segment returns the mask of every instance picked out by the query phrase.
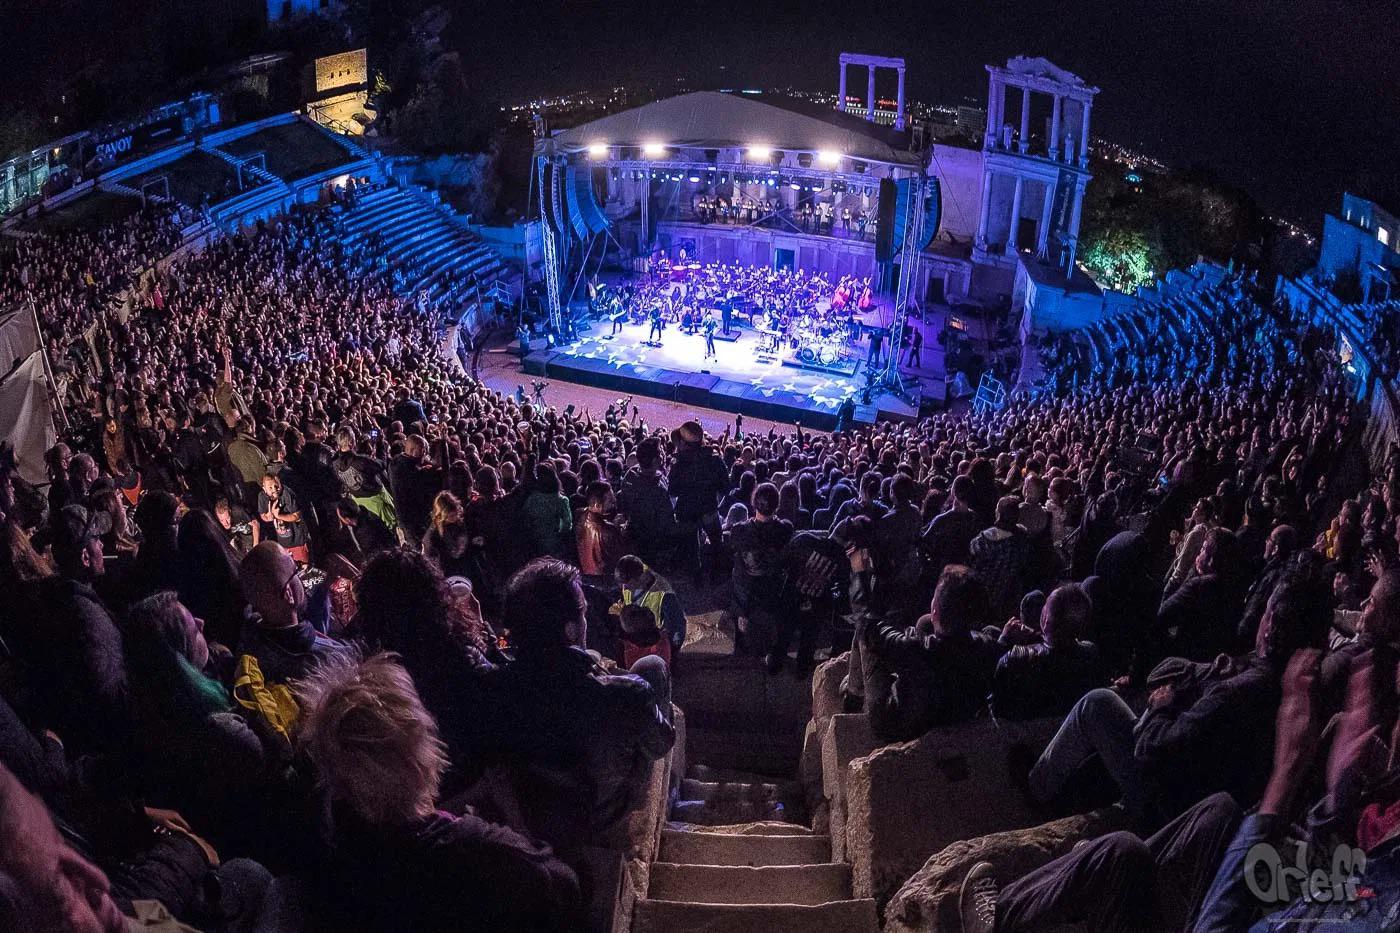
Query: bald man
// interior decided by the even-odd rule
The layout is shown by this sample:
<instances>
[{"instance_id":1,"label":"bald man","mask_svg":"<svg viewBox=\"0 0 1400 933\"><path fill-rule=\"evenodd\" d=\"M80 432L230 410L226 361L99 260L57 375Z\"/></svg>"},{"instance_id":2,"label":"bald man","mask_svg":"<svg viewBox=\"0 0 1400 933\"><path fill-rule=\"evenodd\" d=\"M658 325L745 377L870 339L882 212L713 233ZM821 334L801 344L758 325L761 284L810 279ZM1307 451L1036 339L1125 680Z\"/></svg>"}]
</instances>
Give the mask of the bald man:
<instances>
[{"instance_id":1,"label":"bald man","mask_svg":"<svg viewBox=\"0 0 1400 933\"><path fill-rule=\"evenodd\" d=\"M303 677L326 657L352 652L349 646L320 634L304 617L307 597L294 560L287 550L275 542L264 541L252 549L242 562L240 572L243 591L254 614L245 625L240 645L241 653L255 656L267 683L282 683Z\"/></svg>"}]
</instances>

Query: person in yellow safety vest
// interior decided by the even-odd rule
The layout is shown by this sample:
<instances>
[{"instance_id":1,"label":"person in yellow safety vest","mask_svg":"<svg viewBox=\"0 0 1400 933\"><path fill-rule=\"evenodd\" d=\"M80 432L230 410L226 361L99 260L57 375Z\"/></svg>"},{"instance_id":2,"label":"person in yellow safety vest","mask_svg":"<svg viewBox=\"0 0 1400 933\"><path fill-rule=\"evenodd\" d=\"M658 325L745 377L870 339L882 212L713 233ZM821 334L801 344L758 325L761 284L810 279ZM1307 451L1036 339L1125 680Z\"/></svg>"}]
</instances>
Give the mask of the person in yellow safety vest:
<instances>
[{"instance_id":1,"label":"person in yellow safety vest","mask_svg":"<svg viewBox=\"0 0 1400 933\"><path fill-rule=\"evenodd\" d=\"M678 598L668 581L649 567L637 556L628 554L618 560L615 575L621 590L621 599L609 609L612 614L620 615L623 606L641 605L651 610L659 627L666 633L673 649L673 659L684 643L687 625L686 617Z\"/></svg>"}]
</instances>

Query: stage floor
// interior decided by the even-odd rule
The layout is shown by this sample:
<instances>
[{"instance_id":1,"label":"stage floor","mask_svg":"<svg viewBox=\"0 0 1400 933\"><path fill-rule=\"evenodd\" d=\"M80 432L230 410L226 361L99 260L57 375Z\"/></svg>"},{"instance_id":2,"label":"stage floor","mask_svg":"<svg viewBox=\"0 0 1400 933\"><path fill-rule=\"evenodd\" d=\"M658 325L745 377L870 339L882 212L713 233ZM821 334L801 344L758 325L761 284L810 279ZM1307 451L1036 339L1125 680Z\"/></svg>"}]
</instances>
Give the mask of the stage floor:
<instances>
[{"instance_id":1,"label":"stage floor","mask_svg":"<svg viewBox=\"0 0 1400 933\"><path fill-rule=\"evenodd\" d=\"M704 359L704 335L689 335L669 326L659 346L648 345L649 324L625 325L617 337L611 337L611 322L594 322L591 329L570 345L530 352L522 364L527 373L733 412L787 422L802 420L805 426L829 430L836 422L838 409L848 397L857 402L856 421L869 422L877 417L897 419L916 418L919 404L918 389L910 402L890 394L877 395L868 406L860 403L860 394L866 380L865 341L850 348L862 358L851 377L782 365L782 356L759 358L755 351L760 337L754 330L745 327L736 341L716 340L716 357Z\"/></svg>"}]
</instances>

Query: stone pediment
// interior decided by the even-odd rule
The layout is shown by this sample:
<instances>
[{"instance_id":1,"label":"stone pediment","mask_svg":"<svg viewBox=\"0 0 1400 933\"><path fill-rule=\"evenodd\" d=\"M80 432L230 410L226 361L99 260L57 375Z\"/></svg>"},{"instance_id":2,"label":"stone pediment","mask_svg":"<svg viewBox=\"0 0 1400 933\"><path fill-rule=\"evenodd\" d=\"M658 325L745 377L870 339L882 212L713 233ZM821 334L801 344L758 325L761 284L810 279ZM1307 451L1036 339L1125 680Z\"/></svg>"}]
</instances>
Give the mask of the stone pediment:
<instances>
[{"instance_id":1,"label":"stone pediment","mask_svg":"<svg viewBox=\"0 0 1400 933\"><path fill-rule=\"evenodd\" d=\"M1087 87L1082 79L1076 75L1056 65L1043 57L1016 56L1008 60L1006 70L1014 74L1046 78L1061 83L1082 87Z\"/></svg>"}]
</instances>

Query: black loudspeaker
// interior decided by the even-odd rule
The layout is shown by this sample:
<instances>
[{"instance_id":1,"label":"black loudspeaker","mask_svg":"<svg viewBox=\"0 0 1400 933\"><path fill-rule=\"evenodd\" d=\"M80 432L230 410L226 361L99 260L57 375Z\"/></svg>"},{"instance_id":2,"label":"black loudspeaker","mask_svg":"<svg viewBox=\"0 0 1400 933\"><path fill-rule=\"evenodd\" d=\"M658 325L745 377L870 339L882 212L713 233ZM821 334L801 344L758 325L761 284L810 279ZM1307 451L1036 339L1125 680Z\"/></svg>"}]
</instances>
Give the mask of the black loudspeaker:
<instances>
[{"instance_id":1,"label":"black loudspeaker","mask_svg":"<svg viewBox=\"0 0 1400 933\"><path fill-rule=\"evenodd\" d=\"M894 241L893 237L896 217L897 186L891 179L880 179L877 219L876 254L877 261L883 263L890 262L894 257Z\"/></svg>"}]
</instances>

